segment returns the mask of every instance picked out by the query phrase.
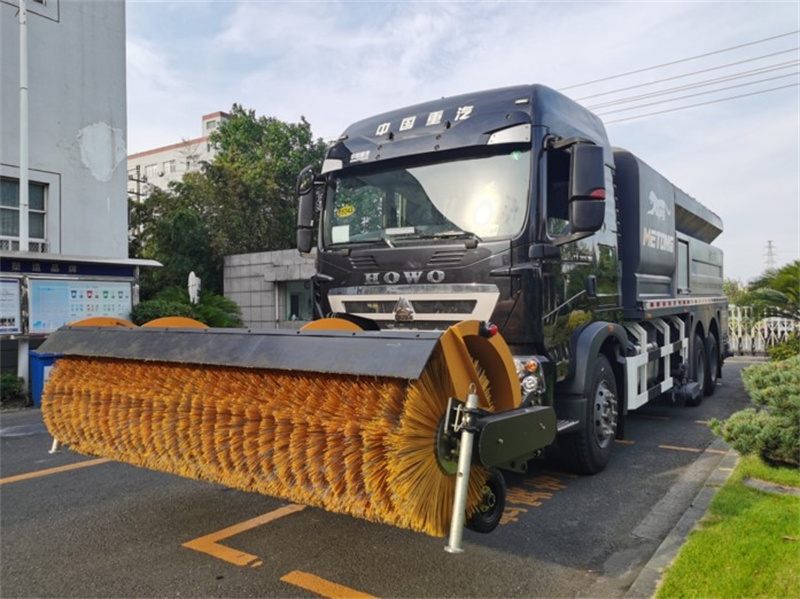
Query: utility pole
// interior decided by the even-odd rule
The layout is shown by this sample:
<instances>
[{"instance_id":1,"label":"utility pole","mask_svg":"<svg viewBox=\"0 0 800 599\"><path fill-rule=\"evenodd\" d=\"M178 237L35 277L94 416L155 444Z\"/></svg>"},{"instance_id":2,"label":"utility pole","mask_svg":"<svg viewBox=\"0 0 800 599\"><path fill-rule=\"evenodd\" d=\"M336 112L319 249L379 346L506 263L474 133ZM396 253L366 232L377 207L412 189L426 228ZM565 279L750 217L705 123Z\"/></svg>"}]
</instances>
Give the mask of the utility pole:
<instances>
[{"instance_id":1,"label":"utility pole","mask_svg":"<svg viewBox=\"0 0 800 599\"><path fill-rule=\"evenodd\" d=\"M27 0L19 0L19 31L20 39L19 56L20 60L19 67L19 166L20 173L19 182L19 252L29 252L29 141L28 118L28 54L27 31Z\"/></svg>"},{"instance_id":2,"label":"utility pole","mask_svg":"<svg viewBox=\"0 0 800 599\"><path fill-rule=\"evenodd\" d=\"M28 53L27 30L27 0L19 0L19 7L19 252L29 252L29 140L28 117ZM23 330L17 342L17 375L27 383L29 376L29 344L28 331L23 320Z\"/></svg>"},{"instance_id":3,"label":"utility pole","mask_svg":"<svg viewBox=\"0 0 800 599\"><path fill-rule=\"evenodd\" d=\"M136 192L128 190L128 194L136 197L136 201L140 203L143 192L141 190L141 184L148 182L147 176L141 176L141 165L136 165L135 169L136 175L128 175L128 180L136 183Z\"/></svg>"},{"instance_id":4,"label":"utility pole","mask_svg":"<svg viewBox=\"0 0 800 599\"><path fill-rule=\"evenodd\" d=\"M776 261L776 254L774 244L772 240L767 240L767 247L765 253L766 266L767 270L774 270Z\"/></svg>"}]
</instances>

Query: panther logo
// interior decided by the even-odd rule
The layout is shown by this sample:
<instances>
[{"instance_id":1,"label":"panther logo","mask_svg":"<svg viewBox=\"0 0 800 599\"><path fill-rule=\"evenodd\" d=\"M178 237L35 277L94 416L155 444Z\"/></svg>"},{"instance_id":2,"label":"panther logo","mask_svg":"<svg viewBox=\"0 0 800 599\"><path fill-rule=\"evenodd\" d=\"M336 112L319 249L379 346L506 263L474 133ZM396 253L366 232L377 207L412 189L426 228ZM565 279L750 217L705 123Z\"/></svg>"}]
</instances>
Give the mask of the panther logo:
<instances>
[{"instance_id":1,"label":"panther logo","mask_svg":"<svg viewBox=\"0 0 800 599\"><path fill-rule=\"evenodd\" d=\"M648 198L651 204L651 208L646 214L654 216L661 221L665 221L667 216L671 216L671 212L668 207L666 200L658 198L655 193L651 191Z\"/></svg>"}]
</instances>

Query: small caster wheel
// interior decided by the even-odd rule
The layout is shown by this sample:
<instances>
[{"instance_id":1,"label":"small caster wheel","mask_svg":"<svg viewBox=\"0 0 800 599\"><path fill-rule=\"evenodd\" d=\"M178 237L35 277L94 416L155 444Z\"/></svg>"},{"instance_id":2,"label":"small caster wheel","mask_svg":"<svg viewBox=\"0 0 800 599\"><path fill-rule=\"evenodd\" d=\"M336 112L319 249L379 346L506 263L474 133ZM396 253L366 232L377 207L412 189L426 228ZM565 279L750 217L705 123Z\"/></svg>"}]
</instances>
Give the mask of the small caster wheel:
<instances>
[{"instance_id":1,"label":"small caster wheel","mask_svg":"<svg viewBox=\"0 0 800 599\"><path fill-rule=\"evenodd\" d=\"M480 533L490 533L498 526L503 514L506 498L506 488L504 479L499 469L493 468L482 490L482 499L476 512L467 520L466 527L470 530Z\"/></svg>"}]
</instances>

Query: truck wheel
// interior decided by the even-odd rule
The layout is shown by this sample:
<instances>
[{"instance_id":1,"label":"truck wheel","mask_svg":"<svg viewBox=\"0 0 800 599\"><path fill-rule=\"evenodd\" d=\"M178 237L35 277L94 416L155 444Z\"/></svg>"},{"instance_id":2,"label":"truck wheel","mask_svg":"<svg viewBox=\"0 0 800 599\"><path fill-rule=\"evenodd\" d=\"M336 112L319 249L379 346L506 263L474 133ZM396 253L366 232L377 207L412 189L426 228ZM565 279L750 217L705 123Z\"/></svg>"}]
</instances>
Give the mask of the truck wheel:
<instances>
[{"instance_id":1,"label":"truck wheel","mask_svg":"<svg viewBox=\"0 0 800 599\"><path fill-rule=\"evenodd\" d=\"M708 367L705 378L704 393L705 396L712 396L715 391L718 378L719 364L719 350L717 341L713 333L707 337L705 346L707 363Z\"/></svg>"},{"instance_id":2,"label":"truck wheel","mask_svg":"<svg viewBox=\"0 0 800 599\"><path fill-rule=\"evenodd\" d=\"M466 528L479 533L490 533L499 525L505 507L506 489L505 482L502 474L497 468L492 468L489 476L482 490L483 496L476 512L466 523Z\"/></svg>"},{"instance_id":3,"label":"truck wheel","mask_svg":"<svg viewBox=\"0 0 800 599\"><path fill-rule=\"evenodd\" d=\"M583 426L580 431L559 437L559 448L566 466L570 469L585 474L594 474L603 470L609 461L618 424L618 401L616 381L608 357L601 355L595 360L592 382L587 398Z\"/></svg>"},{"instance_id":4,"label":"truck wheel","mask_svg":"<svg viewBox=\"0 0 800 599\"><path fill-rule=\"evenodd\" d=\"M700 383L702 391L697 399L687 399L684 405L691 406L696 406L700 404L705 391L707 382L708 364L707 354L705 345L701 336L696 333L690 351L690 378L694 381Z\"/></svg>"}]
</instances>

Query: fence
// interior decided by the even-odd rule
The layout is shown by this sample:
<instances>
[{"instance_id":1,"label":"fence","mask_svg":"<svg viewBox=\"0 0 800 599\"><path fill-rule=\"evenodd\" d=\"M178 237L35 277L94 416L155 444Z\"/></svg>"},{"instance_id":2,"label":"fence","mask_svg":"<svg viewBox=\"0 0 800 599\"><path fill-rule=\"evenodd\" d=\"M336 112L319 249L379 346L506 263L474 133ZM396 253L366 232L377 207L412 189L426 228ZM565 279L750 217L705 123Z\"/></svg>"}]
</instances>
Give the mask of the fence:
<instances>
[{"instance_id":1,"label":"fence","mask_svg":"<svg viewBox=\"0 0 800 599\"><path fill-rule=\"evenodd\" d=\"M729 309L729 340L731 349L738 355L765 353L768 348L787 341L792 332L797 329L797 323L789 319L778 317L765 317L755 322L753 314L753 308L749 306L737 306L731 305Z\"/></svg>"}]
</instances>

